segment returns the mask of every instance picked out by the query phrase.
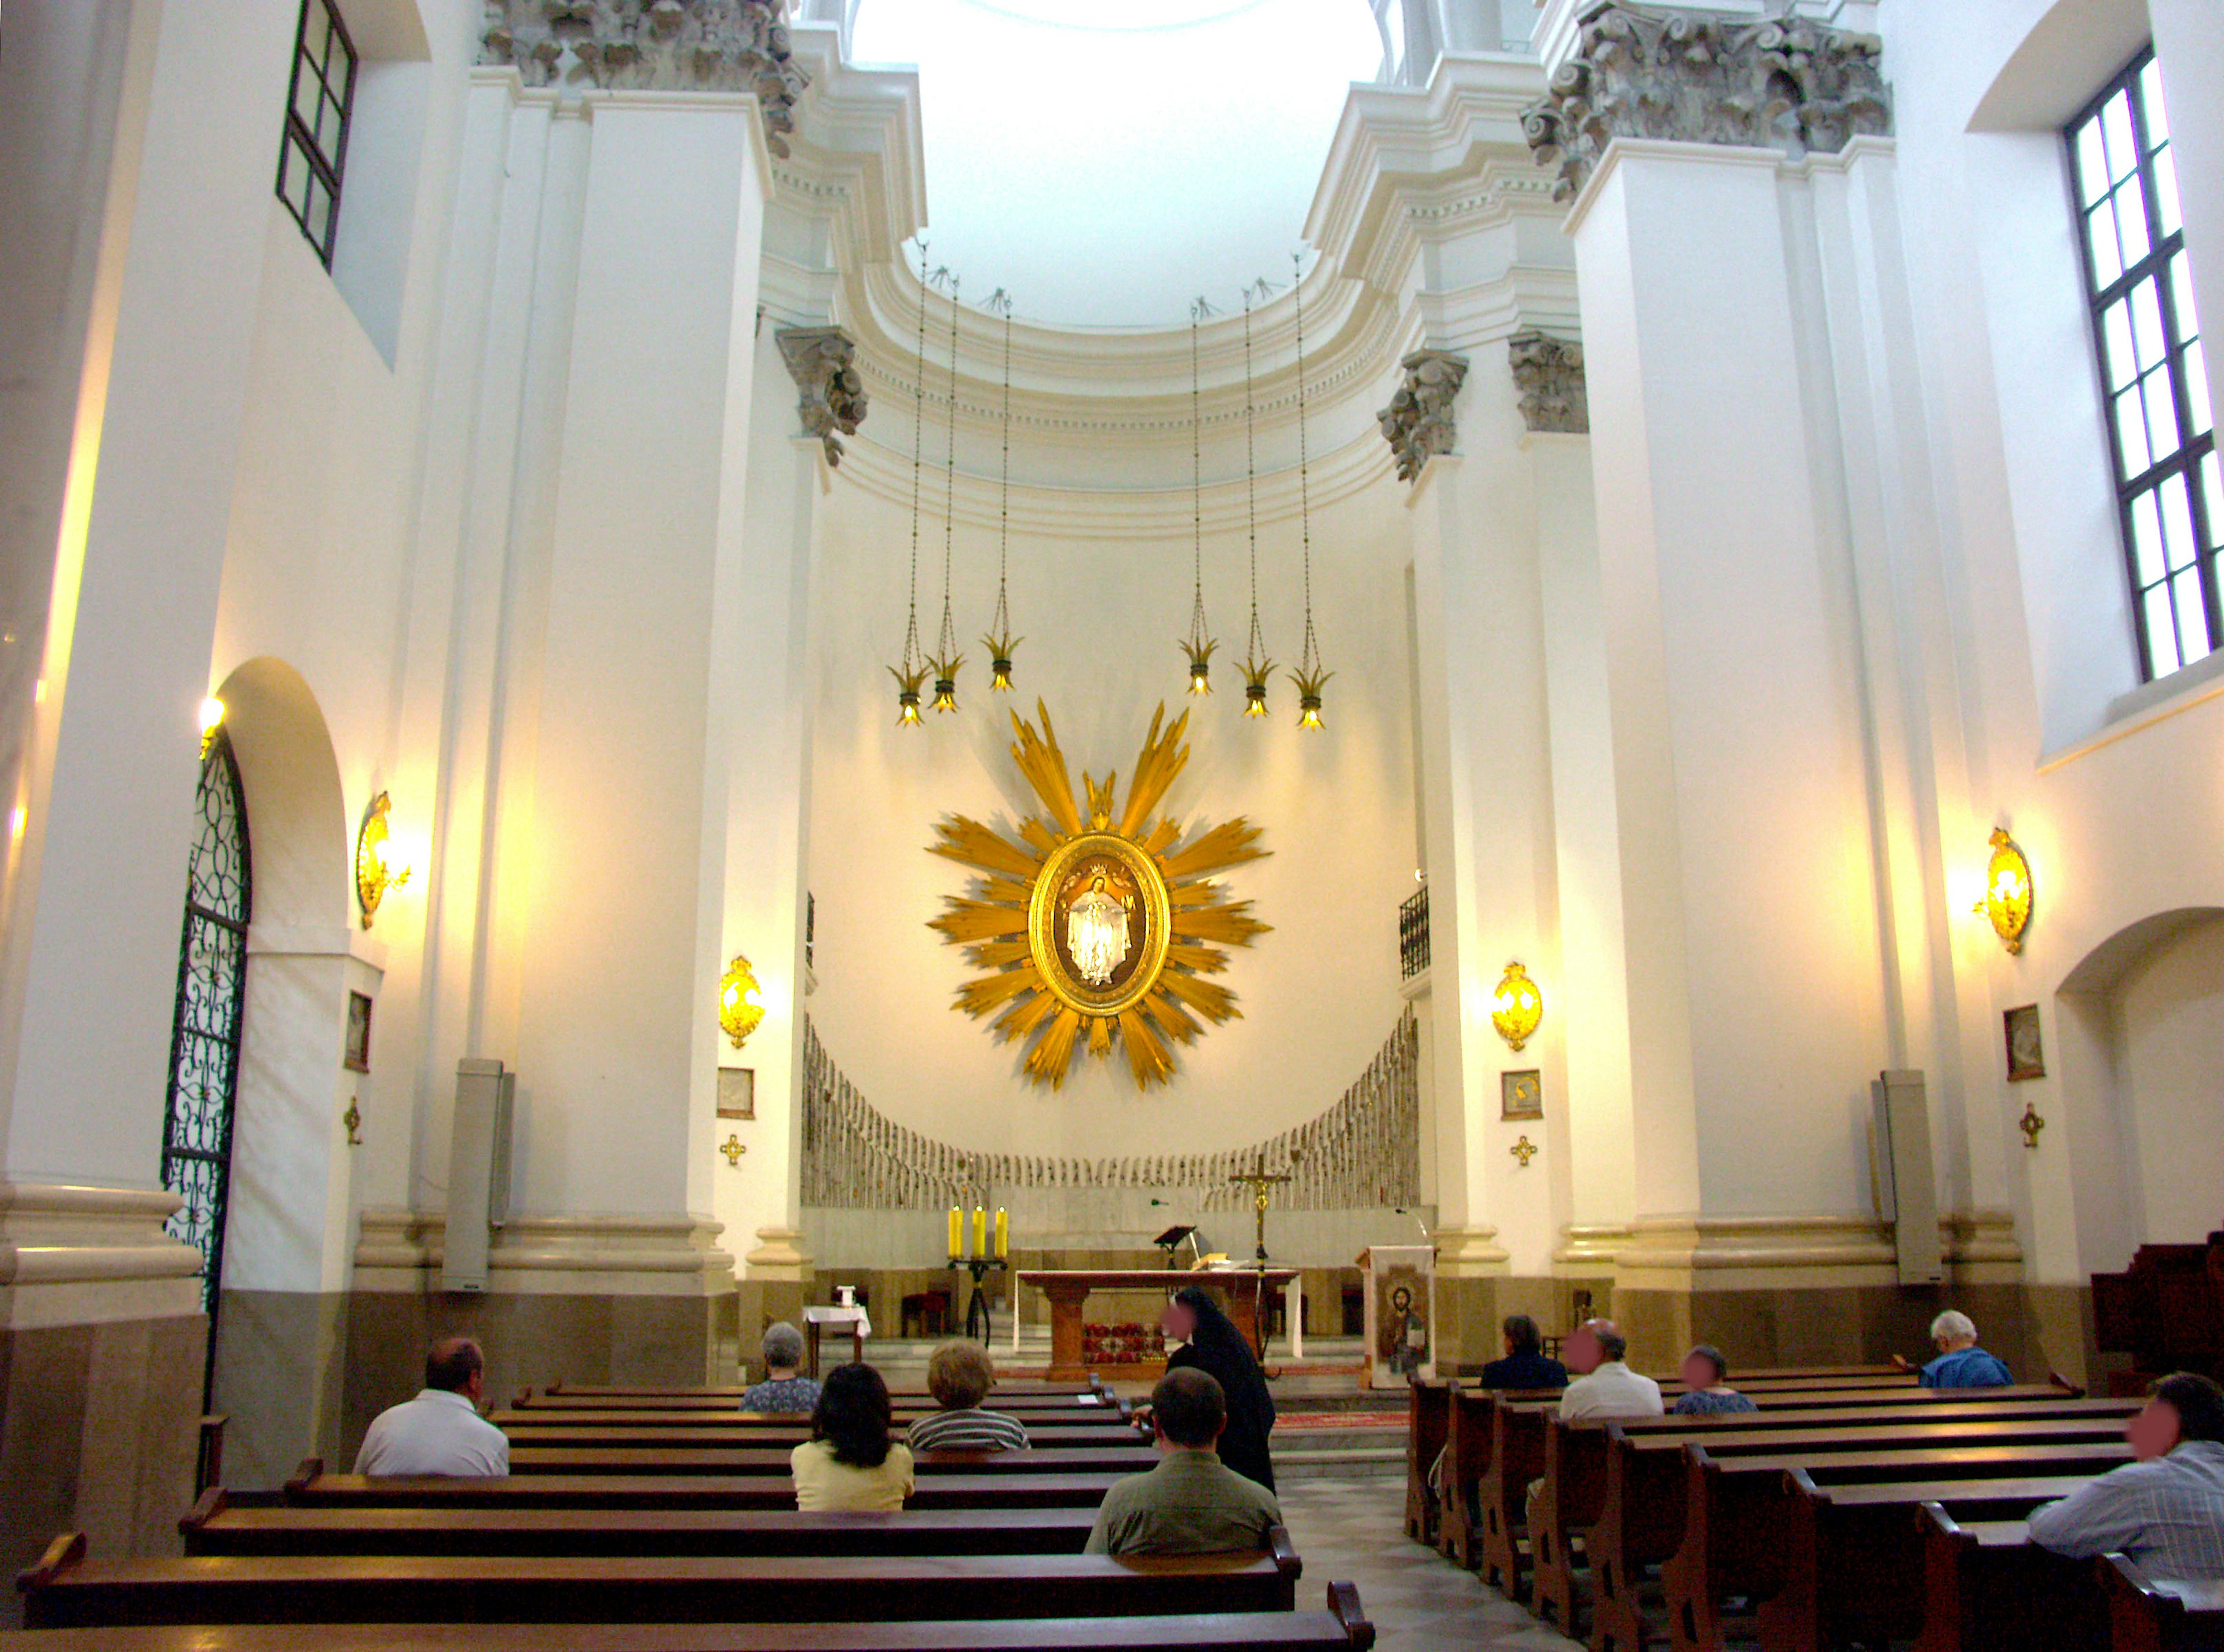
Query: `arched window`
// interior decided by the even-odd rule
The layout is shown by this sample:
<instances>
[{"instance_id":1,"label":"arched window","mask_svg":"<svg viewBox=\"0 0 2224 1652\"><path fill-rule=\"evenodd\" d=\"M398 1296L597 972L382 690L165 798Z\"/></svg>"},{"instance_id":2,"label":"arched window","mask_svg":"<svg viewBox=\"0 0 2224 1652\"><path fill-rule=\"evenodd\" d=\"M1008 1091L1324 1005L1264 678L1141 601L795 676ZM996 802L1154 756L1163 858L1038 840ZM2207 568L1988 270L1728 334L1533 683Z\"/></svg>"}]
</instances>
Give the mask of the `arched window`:
<instances>
[{"instance_id":1,"label":"arched window","mask_svg":"<svg viewBox=\"0 0 2224 1652\"><path fill-rule=\"evenodd\" d=\"M226 733L218 729L204 755L195 801L196 833L189 864L162 1149L163 1185L186 1202L167 1225L170 1233L202 1252L202 1304L213 1320L219 1284L242 1027L250 892L248 825L238 771Z\"/></svg>"}]
</instances>

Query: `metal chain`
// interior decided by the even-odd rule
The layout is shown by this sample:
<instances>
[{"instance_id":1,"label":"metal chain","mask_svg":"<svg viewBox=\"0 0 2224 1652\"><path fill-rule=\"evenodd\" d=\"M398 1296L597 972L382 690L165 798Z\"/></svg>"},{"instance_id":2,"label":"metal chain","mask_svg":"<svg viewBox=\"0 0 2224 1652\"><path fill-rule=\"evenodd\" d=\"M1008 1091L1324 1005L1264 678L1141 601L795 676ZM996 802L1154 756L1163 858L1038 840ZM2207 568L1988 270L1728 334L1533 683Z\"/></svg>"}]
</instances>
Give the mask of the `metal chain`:
<instances>
[{"instance_id":1,"label":"metal chain","mask_svg":"<svg viewBox=\"0 0 2224 1652\"><path fill-rule=\"evenodd\" d=\"M1309 493L1304 318L1301 282L1302 269L1301 254L1292 253L1297 357L1297 392L1300 459L1299 470L1304 606L1305 623L1300 665L1301 672L1309 676L1318 673L1319 654L1315 633L1311 588Z\"/></svg>"},{"instance_id":2,"label":"metal chain","mask_svg":"<svg viewBox=\"0 0 2224 1652\"><path fill-rule=\"evenodd\" d=\"M915 361L915 404L913 468L910 538L909 615L901 668L907 674L915 669L919 649L916 611L916 582L919 531L924 405L924 344L926 320L926 294L928 278L927 243L919 241L919 291Z\"/></svg>"},{"instance_id":3,"label":"metal chain","mask_svg":"<svg viewBox=\"0 0 2224 1652\"><path fill-rule=\"evenodd\" d=\"M1258 613L1255 489L1255 441L1251 319L1254 288L1247 288L1244 293L1243 326L1246 419L1247 496L1250 595L1249 646L1252 659L1264 657L1263 638Z\"/></svg>"},{"instance_id":4,"label":"metal chain","mask_svg":"<svg viewBox=\"0 0 2224 1652\"><path fill-rule=\"evenodd\" d=\"M1192 422L1193 560L1193 604L1191 641L1194 648L1202 648L1206 638L1207 623L1202 598L1201 405L1199 368L1199 325L1210 309L1202 295L1191 305Z\"/></svg>"},{"instance_id":5,"label":"metal chain","mask_svg":"<svg viewBox=\"0 0 2224 1652\"><path fill-rule=\"evenodd\" d=\"M1000 639L1008 632L1008 591L1007 586L1011 386L1011 345L1013 304L1008 294L1000 288L989 301L991 307L1001 307L1003 323L1002 376L1002 429L1000 491L999 548L999 582L993 632Z\"/></svg>"},{"instance_id":6,"label":"metal chain","mask_svg":"<svg viewBox=\"0 0 2224 1652\"><path fill-rule=\"evenodd\" d=\"M943 586L943 609L938 640L940 658L946 663L957 655L951 596L954 536L955 439L958 405L957 358L959 321L959 279L953 272L949 275L948 290L951 301L950 358L950 394L946 451L945 563Z\"/></svg>"}]
</instances>

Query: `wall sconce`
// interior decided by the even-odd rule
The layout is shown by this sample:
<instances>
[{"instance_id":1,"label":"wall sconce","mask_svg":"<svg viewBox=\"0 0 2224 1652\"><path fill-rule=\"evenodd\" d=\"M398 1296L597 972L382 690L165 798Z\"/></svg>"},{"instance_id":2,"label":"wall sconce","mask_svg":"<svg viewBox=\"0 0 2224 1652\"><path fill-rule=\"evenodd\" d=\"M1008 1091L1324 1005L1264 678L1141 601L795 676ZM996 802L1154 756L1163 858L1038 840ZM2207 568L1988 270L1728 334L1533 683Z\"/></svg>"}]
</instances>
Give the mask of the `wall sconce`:
<instances>
[{"instance_id":1,"label":"wall sconce","mask_svg":"<svg viewBox=\"0 0 2224 1652\"><path fill-rule=\"evenodd\" d=\"M382 790L375 796L362 820L356 846L355 875L362 927L368 931L386 891L407 885L412 869L405 864L397 869L393 865L388 820L390 807L389 795Z\"/></svg>"},{"instance_id":2,"label":"wall sconce","mask_svg":"<svg viewBox=\"0 0 2224 1652\"><path fill-rule=\"evenodd\" d=\"M1993 850L1987 866L1984 896L1972 910L1987 918L2009 954L2020 953L2023 936L2032 914L2033 889L2031 868L2024 854L2003 828L1994 828L1988 839Z\"/></svg>"},{"instance_id":3,"label":"wall sconce","mask_svg":"<svg viewBox=\"0 0 2224 1652\"><path fill-rule=\"evenodd\" d=\"M760 985L745 955L735 955L720 980L719 1019L721 1029L737 1050L761 1023L766 1012L758 997Z\"/></svg>"},{"instance_id":4,"label":"wall sconce","mask_svg":"<svg viewBox=\"0 0 2224 1652\"><path fill-rule=\"evenodd\" d=\"M201 701L199 713L200 735L199 754L203 760L206 758L224 718L226 709L224 703L218 697L211 696Z\"/></svg>"},{"instance_id":5,"label":"wall sconce","mask_svg":"<svg viewBox=\"0 0 2224 1652\"><path fill-rule=\"evenodd\" d=\"M1541 1021L1542 1002L1540 991L1518 961L1509 963L1496 991L1491 1019L1494 1028L1515 1052L1520 1052Z\"/></svg>"}]
</instances>

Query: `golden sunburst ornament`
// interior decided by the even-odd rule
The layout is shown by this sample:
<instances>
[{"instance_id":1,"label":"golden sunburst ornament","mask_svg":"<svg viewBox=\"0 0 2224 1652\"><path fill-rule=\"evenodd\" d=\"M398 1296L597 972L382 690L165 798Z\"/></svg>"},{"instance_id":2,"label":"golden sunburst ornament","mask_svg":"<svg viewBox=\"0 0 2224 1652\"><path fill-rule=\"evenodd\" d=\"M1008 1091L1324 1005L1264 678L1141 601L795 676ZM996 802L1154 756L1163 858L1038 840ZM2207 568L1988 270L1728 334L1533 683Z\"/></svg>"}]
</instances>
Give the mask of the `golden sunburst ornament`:
<instances>
[{"instance_id":1,"label":"golden sunburst ornament","mask_svg":"<svg viewBox=\"0 0 2224 1652\"><path fill-rule=\"evenodd\" d=\"M1033 1081L1060 1088L1083 1042L1095 1058L1109 1058L1116 1038L1139 1089L1166 1081L1175 1068L1171 1044L1191 1042L1205 1028L1240 1014L1232 991L1207 978L1226 969L1225 946L1245 946L1271 927L1250 917L1250 902L1228 900L1215 875L1269 852L1255 846L1260 831L1241 818L1194 833L1185 845L1175 820L1150 818L1187 762L1186 712L1162 731L1166 708L1159 706L1138 758L1126 804L1115 811L1116 773L1100 785L1084 773L1086 815L1077 805L1046 705L1038 701L1040 732L1014 712L1014 759L1046 812L1021 822L1014 841L963 815L941 821L932 851L982 872L974 895L946 897L947 911L930 925L986 972L960 988L955 1007L976 1018L993 1015L996 1038L1028 1045L1024 1068Z\"/></svg>"}]
</instances>

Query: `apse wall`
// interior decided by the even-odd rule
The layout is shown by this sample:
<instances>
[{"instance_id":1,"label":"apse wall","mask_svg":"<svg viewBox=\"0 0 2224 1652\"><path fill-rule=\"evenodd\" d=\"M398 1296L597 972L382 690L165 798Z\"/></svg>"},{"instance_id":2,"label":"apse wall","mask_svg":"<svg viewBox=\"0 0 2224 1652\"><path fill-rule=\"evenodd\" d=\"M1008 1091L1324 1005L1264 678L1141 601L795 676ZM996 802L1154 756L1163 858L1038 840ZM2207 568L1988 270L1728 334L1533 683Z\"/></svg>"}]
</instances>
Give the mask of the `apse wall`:
<instances>
[{"instance_id":1,"label":"apse wall","mask_svg":"<svg viewBox=\"0 0 2224 1652\"><path fill-rule=\"evenodd\" d=\"M1205 548L1206 602L1221 645L1210 698L1191 699L1176 639L1186 629L1191 601L1191 535L1120 535L1117 495L1030 496L1031 518L1070 515L1077 531L1014 534L1010 569L1018 693L990 695L979 639L995 603L995 531L960 522L953 597L966 663L957 715L929 716L924 730L899 730L888 671L905 632L908 510L837 472L822 509L814 614L816 669L809 878L816 902L815 989L806 1006L831 1057L881 1113L961 1149L1093 1157L1235 1149L1305 1121L1337 1100L1381 1049L1400 1016L1397 908L1414 889L1416 827L1409 712L1404 491L1389 478L1386 452L1379 477L1313 516L1314 594L1322 645L1336 675L1328 687L1325 731L1299 732L1294 688L1277 673L1267 719L1242 718L1245 535L1214 529ZM1182 1051L1172 1084L1139 1094L1117 1051L1108 1063L1081 1057L1057 1093L1025 1080L1018 1051L952 1007L955 990L976 971L927 924L970 882L965 869L927 852L937 820L960 813L1007 830L1038 808L1010 759L1012 710L1031 718L1046 703L1075 781L1116 769L1124 787L1155 708L1190 713L1191 756L1166 808L1191 831L1241 814L1261 827L1269 857L1226 876L1273 932L1232 953L1224 980L1242 1012ZM1275 659L1294 657L1302 627L1296 520L1260 524L1262 624ZM930 646L940 615L941 521L922 521L920 623ZM1164 498L1140 515L1168 521Z\"/></svg>"}]
</instances>

